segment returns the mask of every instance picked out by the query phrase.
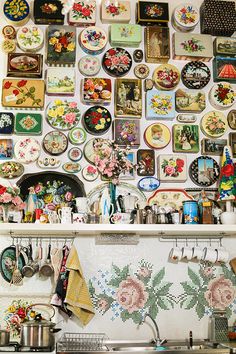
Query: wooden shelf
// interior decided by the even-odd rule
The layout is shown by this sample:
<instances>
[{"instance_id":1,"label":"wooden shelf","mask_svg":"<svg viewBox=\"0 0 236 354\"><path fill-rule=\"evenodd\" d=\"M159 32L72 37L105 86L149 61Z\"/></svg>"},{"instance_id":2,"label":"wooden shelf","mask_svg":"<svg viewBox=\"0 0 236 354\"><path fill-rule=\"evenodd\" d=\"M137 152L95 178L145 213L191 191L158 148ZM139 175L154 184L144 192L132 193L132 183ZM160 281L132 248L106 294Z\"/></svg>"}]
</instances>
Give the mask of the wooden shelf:
<instances>
[{"instance_id":1,"label":"wooden shelf","mask_svg":"<svg viewBox=\"0 0 236 354\"><path fill-rule=\"evenodd\" d=\"M129 234L136 234L142 236L146 236L159 237L163 236L189 237L225 237L236 236L236 225L182 225L164 224L153 225L119 224L114 225L106 224L12 224L4 223L0 225L0 236L12 235L13 236L27 236L27 237L43 236L47 235L48 237L53 236L63 237L68 236L94 236L100 234L106 233L110 234L114 233Z\"/></svg>"}]
</instances>

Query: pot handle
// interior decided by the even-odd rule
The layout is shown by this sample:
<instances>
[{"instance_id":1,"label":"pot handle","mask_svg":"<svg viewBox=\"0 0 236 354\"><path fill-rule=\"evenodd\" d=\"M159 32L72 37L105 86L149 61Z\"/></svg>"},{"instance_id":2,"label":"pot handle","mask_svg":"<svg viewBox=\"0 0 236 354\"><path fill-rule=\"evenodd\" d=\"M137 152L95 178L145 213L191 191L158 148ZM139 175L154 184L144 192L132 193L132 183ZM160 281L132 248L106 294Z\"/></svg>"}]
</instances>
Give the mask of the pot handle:
<instances>
[{"instance_id":1,"label":"pot handle","mask_svg":"<svg viewBox=\"0 0 236 354\"><path fill-rule=\"evenodd\" d=\"M43 303L35 303L37 304L32 304L27 307L26 310L26 314L28 314L28 311L34 307L37 306L44 306L50 308L52 310L52 314L49 319L50 322L51 320L54 316L55 314L55 310L53 306L49 304Z\"/></svg>"}]
</instances>

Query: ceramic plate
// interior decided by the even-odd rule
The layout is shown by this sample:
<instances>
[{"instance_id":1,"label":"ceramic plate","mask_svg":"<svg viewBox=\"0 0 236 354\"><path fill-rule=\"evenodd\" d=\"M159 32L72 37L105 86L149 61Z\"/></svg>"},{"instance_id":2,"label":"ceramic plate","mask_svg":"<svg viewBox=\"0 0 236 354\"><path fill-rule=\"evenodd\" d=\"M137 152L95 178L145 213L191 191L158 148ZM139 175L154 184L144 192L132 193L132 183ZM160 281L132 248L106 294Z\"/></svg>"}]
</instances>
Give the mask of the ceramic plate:
<instances>
[{"instance_id":1,"label":"ceramic plate","mask_svg":"<svg viewBox=\"0 0 236 354\"><path fill-rule=\"evenodd\" d=\"M52 127L59 130L69 130L76 126L78 123L80 119L80 111L78 108L78 103L72 100L55 100L48 104L46 114L47 120L51 127Z\"/></svg>"},{"instance_id":2,"label":"ceramic plate","mask_svg":"<svg viewBox=\"0 0 236 354\"><path fill-rule=\"evenodd\" d=\"M75 147L71 148L68 152L68 157L71 161L76 162L80 161L83 155L83 153L81 149L77 147Z\"/></svg>"},{"instance_id":3,"label":"ceramic plate","mask_svg":"<svg viewBox=\"0 0 236 354\"><path fill-rule=\"evenodd\" d=\"M189 195L182 189L160 189L156 191L155 191L153 195L148 199L148 204L151 205L156 204L160 207L163 207L170 206L177 210L178 210L183 207L182 206L183 201L190 200L194 199L193 198L193 197Z\"/></svg>"},{"instance_id":4,"label":"ceramic plate","mask_svg":"<svg viewBox=\"0 0 236 354\"><path fill-rule=\"evenodd\" d=\"M43 155L45 156L40 156L40 157L37 161L38 166L43 169L54 169L58 168L61 164L61 161L58 159L54 157L47 155Z\"/></svg>"},{"instance_id":5,"label":"ceramic plate","mask_svg":"<svg viewBox=\"0 0 236 354\"><path fill-rule=\"evenodd\" d=\"M208 187L212 185L218 180L220 173L220 168L217 162L212 158L208 156L201 156L197 158L196 158L191 164L189 168L189 174L192 181L197 185L203 187Z\"/></svg>"},{"instance_id":6,"label":"ceramic plate","mask_svg":"<svg viewBox=\"0 0 236 354\"><path fill-rule=\"evenodd\" d=\"M183 68L181 73L181 77L184 84L187 88L192 89L201 89L205 87L209 82L211 77L210 69L203 62L199 61L194 61L187 63Z\"/></svg>"},{"instance_id":7,"label":"ceramic plate","mask_svg":"<svg viewBox=\"0 0 236 354\"><path fill-rule=\"evenodd\" d=\"M70 140L71 144L78 145L82 144L86 141L87 137L87 135L84 129L76 127L69 132L69 142Z\"/></svg>"},{"instance_id":8,"label":"ceramic plate","mask_svg":"<svg viewBox=\"0 0 236 354\"><path fill-rule=\"evenodd\" d=\"M158 179L154 177L143 177L138 183L138 187L141 191L148 192L152 192L156 190L160 185L160 183Z\"/></svg>"},{"instance_id":9,"label":"ceramic plate","mask_svg":"<svg viewBox=\"0 0 236 354\"><path fill-rule=\"evenodd\" d=\"M63 170L68 173L77 173L81 171L81 165L79 163L75 162L67 162L62 165Z\"/></svg>"},{"instance_id":10,"label":"ceramic plate","mask_svg":"<svg viewBox=\"0 0 236 354\"><path fill-rule=\"evenodd\" d=\"M2 277L8 282L10 283L12 278L12 274L15 267L16 256L15 253L15 246L11 246L6 248L2 251L0 258L0 269ZM23 256L24 255L20 254L18 264L20 272L25 264L25 261Z\"/></svg>"},{"instance_id":11,"label":"ceramic plate","mask_svg":"<svg viewBox=\"0 0 236 354\"><path fill-rule=\"evenodd\" d=\"M105 107L99 106L93 106L86 111L83 117L83 124L86 131L92 135L100 135L104 134L108 131L110 127L112 122L112 118L110 113Z\"/></svg>"},{"instance_id":12,"label":"ceramic plate","mask_svg":"<svg viewBox=\"0 0 236 354\"><path fill-rule=\"evenodd\" d=\"M92 139L91 139L85 144L84 149L84 155L87 161L92 164L94 165L94 157L95 157L93 144L94 144L95 141L99 139L100 143L101 141L104 143L104 147L105 149L107 147L107 143L106 139L98 138L94 138Z\"/></svg>"},{"instance_id":13,"label":"ceramic plate","mask_svg":"<svg viewBox=\"0 0 236 354\"><path fill-rule=\"evenodd\" d=\"M29 164L30 163L35 161L39 158L41 149L40 144L37 140L29 137L30 138L25 138L20 140L16 142L14 149L14 153L17 160L21 163Z\"/></svg>"},{"instance_id":14,"label":"ceramic plate","mask_svg":"<svg viewBox=\"0 0 236 354\"><path fill-rule=\"evenodd\" d=\"M126 75L130 70L132 65L132 60L131 56L128 51L122 48L117 47L115 48L110 48L104 55L102 61L102 65L105 72L109 75L115 77L122 77Z\"/></svg>"},{"instance_id":15,"label":"ceramic plate","mask_svg":"<svg viewBox=\"0 0 236 354\"><path fill-rule=\"evenodd\" d=\"M79 70L83 76L92 76L98 74L101 68L100 59L94 56L87 55L87 56L82 57L79 62Z\"/></svg>"},{"instance_id":16,"label":"ceramic plate","mask_svg":"<svg viewBox=\"0 0 236 354\"><path fill-rule=\"evenodd\" d=\"M24 166L20 163L13 161L6 161L8 162L1 163L0 166L0 177L7 179L13 179L21 176L24 172Z\"/></svg>"},{"instance_id":17,"label":"ceramic plate","mask_svg":"<svg viewBox=\"0 0 236 354\"><path fill-rule=\"evenodd\" d=\"M207 136L211 138L218 138L224 135L226 132L228 128L228 123L226 118L224 114L218 111L211 111L206 114L205 114L201 120L200 126L203 133Z\"/></svg>"},{"instance_id":18,"label":"ceramic plate","mask_svg":"<svg viewBox=\"0 0 236 354\"><path fill-rule=\"evenodd\" d=\"M92 165L88 165L84 167L82 171L82 175L85 180L89 182L95 181L98 177L99 174L97 168Z\"/></svg>"},{"instance_id":19,"label":"ceramic plate","mask_svg":"<svg viewBox=\"0 0 236 354\"><path fill-rule=\"evenodd\" d=\"M51 155L60 155L66 151L68 144L68 140L65 134L59 131L52 131L48 133L44 136L43 143L42 142L44 150Z\"/></svg>"},{"instance_id":20,"label":"ceramic plate","mask_svg":"<svg viewBox=\"0 0 236 354\"><path fill-rule=\"evenodd\" d=\"M168 90L173 90L178 84L180 80L180 73L178 69L178 68L173 65L168 64L164 64L159 66L154 70L153 75L153 79L154 83L157 88L157 89Z\"/></svg>"},{"instance_id":21,"label":"ceramic plate","mask_svg":"<svg viewBox=\"0 0 236 354\"><path fill-rule=\"evenodd\" d=\"M144 133L144 139L146 144L150 147L156 149L161 149L168 145L171 139L171 134L169 128L165 125L161 123L154 123L147 127Z\"/></svg>"}]
</instances>

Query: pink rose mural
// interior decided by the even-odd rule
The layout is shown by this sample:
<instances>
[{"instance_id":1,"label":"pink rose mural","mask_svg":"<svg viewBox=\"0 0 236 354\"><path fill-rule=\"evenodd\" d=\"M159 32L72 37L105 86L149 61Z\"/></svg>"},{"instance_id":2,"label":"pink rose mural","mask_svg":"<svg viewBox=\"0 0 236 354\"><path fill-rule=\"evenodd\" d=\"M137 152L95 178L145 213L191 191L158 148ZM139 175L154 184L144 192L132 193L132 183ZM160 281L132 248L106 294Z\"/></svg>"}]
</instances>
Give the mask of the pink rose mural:
<instances>
[{"instance_id":1,"label":"pink rose mural","mask_svg":"<svg viewBox=\"0 0 236 354\"><path fill-rule=\"evenodd\" d=\"M145 287L142 281L139 280L131 277L128 277L127 279L121 282L118 289L116 294L118 303L125 309L130 313L134 313L133 312L143 308L147 300L148 296L147 292L145 291Z\"/></svg>"},{"instance_id":2,"label":"pink rose mural","mask_svg":"<svg viewBox=\"0 0 236 354\"><path fill-rule=\"evenodd\" d=\"M233 302L236 295L236 293L232 283L230 279L225 279L224 276L221 276L211 280L208 285L208 289L205 293L205 297L207 301L210 306L211 307L215 309L224 310Z\"/></svg>"}]
</instances>

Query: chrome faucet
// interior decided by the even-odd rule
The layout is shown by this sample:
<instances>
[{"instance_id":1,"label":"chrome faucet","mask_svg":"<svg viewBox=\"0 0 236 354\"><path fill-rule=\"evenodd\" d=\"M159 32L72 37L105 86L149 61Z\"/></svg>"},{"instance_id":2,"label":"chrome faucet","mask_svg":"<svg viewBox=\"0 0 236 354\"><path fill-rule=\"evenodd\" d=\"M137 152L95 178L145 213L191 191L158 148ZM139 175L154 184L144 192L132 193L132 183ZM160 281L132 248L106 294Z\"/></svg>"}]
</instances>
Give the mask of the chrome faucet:
<instances>
[{"instance_id":1,"label":"chrome faucet","mask_svg":"<svg viewBox=\"0 0 236 354\"><path fill-rule=\"evenodd\" d=\"M156 337L154 338L154 342L156 346L160 346L166 342L165 338L164 340L161 340L160 338L160 334L159 329L157 323L153 317L148 313L146 313L143 319L140 323L140 325L144 323L147 317L149 317L153 323L155 328L156 333Z\"/></svg>"}]
</instances>

